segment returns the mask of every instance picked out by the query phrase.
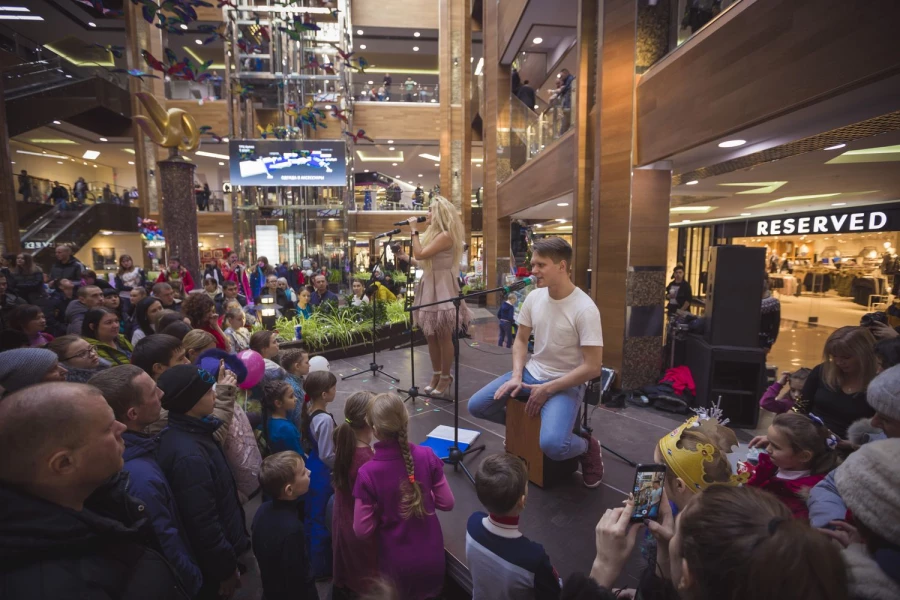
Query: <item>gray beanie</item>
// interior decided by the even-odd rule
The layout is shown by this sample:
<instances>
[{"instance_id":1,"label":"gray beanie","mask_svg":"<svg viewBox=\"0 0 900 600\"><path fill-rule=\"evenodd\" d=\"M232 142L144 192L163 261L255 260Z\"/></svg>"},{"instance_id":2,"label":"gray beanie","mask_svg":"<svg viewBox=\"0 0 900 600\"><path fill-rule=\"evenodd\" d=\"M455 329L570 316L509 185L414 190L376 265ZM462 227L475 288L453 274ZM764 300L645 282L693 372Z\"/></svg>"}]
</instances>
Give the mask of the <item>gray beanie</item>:
<instances>
[{"instance_id":1,"label":"gray beanie","mask_svg":"<svg viewBox=\"0 0 900 600\"><path fill-rule=\"evenodd\" d=\"M891 418L900 420L900 365L896 365L885 370L872 380L867 388L866 397L869 404L874 410Z\"/></svg>"},{"instance_id":2,"label":"gray beanie","mask_svg":"<svg viewBox=\"0 0 900 600\"><path fill-rule=\"evenodd\" d=\"M869 442L853 453L836 471L835 478L838 490L844 502L855 518L884 539L894 544L900 544L900 496L897 492L900 487L900 463L897 459L900 454L900 438Z\"/></svg>"},{"instance_id":3,"label":"gray beanie","mask_svg":"<svg viewBox=\"0 0 900 600\"><path fill-rule=\"evenodd\" d=\"M0 354L0 385L3 389L5 394L9 394L31 385L41 383L47 374L58 362L58 357L54 352L41 348L22 348L5 351Z\"/></svg>"}]
</instances>

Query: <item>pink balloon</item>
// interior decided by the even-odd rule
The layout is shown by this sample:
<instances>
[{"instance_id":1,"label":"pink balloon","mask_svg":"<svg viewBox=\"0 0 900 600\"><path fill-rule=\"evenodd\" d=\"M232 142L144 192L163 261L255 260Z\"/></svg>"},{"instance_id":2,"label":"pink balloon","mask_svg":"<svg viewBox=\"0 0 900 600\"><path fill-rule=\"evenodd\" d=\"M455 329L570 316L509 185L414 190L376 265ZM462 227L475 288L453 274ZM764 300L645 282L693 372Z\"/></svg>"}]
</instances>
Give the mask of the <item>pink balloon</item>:
<instances>
[{"instance_id":1,"label":"pink balloon","mask_svg":"<svg viewBox=\"0 0 900 600\"><path fill-rule=\"evenodd\" d=\"M249 349L237 354L238 358L243 362L247 369L247 375L244 381L240 382L239 387L246 390L255 386L263 377L265 369L264 358L257 352Z\"/></svg>"}]
</instances>

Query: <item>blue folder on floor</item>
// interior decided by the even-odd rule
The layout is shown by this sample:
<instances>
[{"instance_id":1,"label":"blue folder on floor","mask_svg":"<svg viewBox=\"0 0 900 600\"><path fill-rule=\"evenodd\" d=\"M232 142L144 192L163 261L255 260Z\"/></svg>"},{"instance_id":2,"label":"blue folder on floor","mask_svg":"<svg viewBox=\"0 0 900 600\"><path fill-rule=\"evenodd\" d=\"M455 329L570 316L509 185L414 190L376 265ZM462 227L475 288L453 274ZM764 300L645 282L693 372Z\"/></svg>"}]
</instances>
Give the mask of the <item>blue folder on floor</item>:
<instances>
[{"instance_id":1,"label":"blue folder on floor","mask_svg":"<svg viewBox=\"0 0 900 600\"><path fill-rule=\"evenodd\" d=\"M435 428L420 445L432 448L435 453L438 457L447 457L449 452L449 448L454 445L454 431L452 427L442 425ZM480 434L480 432L473 430L459 429L458 442L458 448L463 451L469 447Z\"/></svg>"}]
</instances>

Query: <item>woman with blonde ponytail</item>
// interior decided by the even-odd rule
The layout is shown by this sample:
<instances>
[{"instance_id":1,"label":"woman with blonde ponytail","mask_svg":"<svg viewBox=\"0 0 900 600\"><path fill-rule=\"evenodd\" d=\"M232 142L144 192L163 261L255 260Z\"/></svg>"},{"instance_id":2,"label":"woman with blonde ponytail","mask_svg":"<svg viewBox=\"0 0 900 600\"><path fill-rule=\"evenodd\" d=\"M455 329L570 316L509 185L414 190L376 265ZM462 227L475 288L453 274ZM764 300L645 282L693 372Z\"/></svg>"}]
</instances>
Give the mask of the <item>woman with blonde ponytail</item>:
<instances>
[{"instance_id":1,"label":"woman with blonde ponytail","mask_svg":"<svg viewBox=\"0 0 900 600\"><path fill-rule=\"evenodd\" d=\"M453 330L465 328L471 320L472 313L464 302L460 310L460 322L456 323L455 306L449 300L459 294L457 275L465 241L464 227L459 212L452 202L437 195L432 201L425 221L427 228L420 236L417 230L417 216L409 219L412 241L413 257L398 253L399 259L421 267L424 273L416 288L414 306L423 305L447 299L446 303L421 308L413 313L415 324L421 328L427 340L433 373L430 384L424 388L425 392L440 396L449 395L452 378L450 371L453 360Z\"/></svg>"},{"instance_id":2,"label":"woman with blonde ponytail","mask_svg":"<svg viewBox=\"0 0 900 600\"><path fill-rule=\"evenodd\" d=\"M377 533L380 575L397 586L399 597L405 600L423 600L440 596L445 570L444 547L441 527L434 510L450 511L454 506L454 498L443 472L443 464L430 448L408 443L408 414L402 400L395 394L387 393L376 396L369 409L368 422L376 439L374 458L360 468L353 493L355 499L353 528L357 538L366 539Z\"/></svg>"}]
</instances>

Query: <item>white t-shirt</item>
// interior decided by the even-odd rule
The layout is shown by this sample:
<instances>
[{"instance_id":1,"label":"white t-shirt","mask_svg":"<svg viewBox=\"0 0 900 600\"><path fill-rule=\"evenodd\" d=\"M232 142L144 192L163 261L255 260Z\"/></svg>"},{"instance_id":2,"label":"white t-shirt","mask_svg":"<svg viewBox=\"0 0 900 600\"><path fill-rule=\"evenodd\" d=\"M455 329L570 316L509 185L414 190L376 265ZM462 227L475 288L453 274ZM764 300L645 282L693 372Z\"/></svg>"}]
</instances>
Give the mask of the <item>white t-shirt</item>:
<instances>
[{"instance_id":1,"label":"white t-shirt","mask_svg":"<svg viewBox=\"0 0 900 600\"><path fill-rule=\"evenodd\" d=\"M601 322L599 310L589 296L577 286L566 298L559 300L550 299L548 288L540 288L533 291L526 297L518 316L519 325L532 328L534 336L534 352L526 367L530 374L539 380L549 380L561 377L584 363L582 346L603 346Z\"/></svg>"}]
</instances>

